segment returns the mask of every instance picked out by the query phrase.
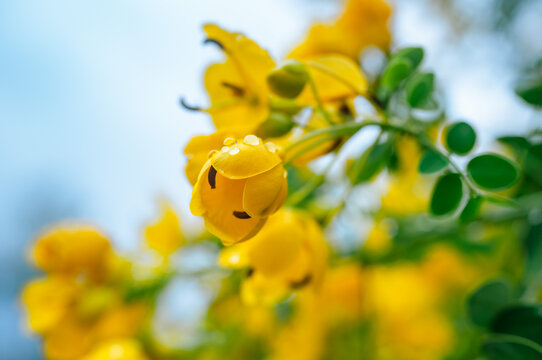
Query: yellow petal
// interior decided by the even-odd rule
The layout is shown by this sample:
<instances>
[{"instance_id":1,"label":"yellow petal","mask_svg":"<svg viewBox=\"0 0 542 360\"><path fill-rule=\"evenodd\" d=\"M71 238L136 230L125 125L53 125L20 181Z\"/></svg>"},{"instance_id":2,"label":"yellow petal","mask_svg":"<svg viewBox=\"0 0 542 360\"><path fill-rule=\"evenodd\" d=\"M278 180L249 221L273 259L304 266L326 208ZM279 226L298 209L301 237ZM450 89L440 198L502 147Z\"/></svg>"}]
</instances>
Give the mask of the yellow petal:
<instances>
[{"instance_id":1,"label":"yellow petal","mask_svg":"<svg viewBox=\"0 0 542 360\"><path fill-rule=\"evenodd\" d=\"M75 314L69 314L72 316L65 316L63 320L51 331L44 338L44 351L47 359L66 360L80 359L85 354L89 351L92 345L92 334L91 327L78 321Z\"/></svg>"},{"instance_id":2,"label":"yellow petal","mask_svg":"<svg viewBox=\"0 0 542 360\"><path fill-rule=\"evenodd\" d=\"M93 334L96 339L101 340L112 338L132 337L140 331L145 317L148 312L148 308L144 305L135 303L130 305L121 305L111 309L101 316L98 322L94 325Z\"/></svg>"},{"instance_id":3,"label":"yellow petal","mask_svg":"<svg viewBox=\"0 0 542 360\"><path fill-rule=\"evenodd\" d=\"M162 203L162 218L153 224L148 226L145 230L145 238L148 246L164 256L168 256L174 252L184 244L184 237L182 233L179 220L173 208L168 203Z\"/></svg>"},{"instance_id":4,"label":"yellow petal","mask_svg":"<svg viewBox=\"0 0 542 360\"><path fill-rule=\"evenodd\" d=\"M117 339L104 342L95 347L89 354L85 356L82 360L145 360L147 359L139 342L130 338L124 339Z\"/></svg>"},{"instance_id":5,"label":"yellow petal","mask_svg":"<svg viewBox=\"0 0 542 360\"><path fill-rule=\"evenodd\" d=\"M358 65L350 59L341 55L326 55L304 61L308 67L311 76L314 82L319 96L322 101L331 101L351 97L365 93L368 87L367 81L362 74ZM312 95L309 89L305 89L304 94L300 95L306 98Z\"/></svg>"},{"instance_id":6,"label":"yellow petal","mask_svg":"<svg viewBox=\"0 0 542 360\"><path fill-rule=\"evenodd\" d=\"M266 50L264 50L256 43L242 34L238 33L229 32L213 24L204 25L204 30L209 38L222 44L225 52L232 61L236 68L238 75L242 78L245 85L249 87L249 91L260 93L267 91L266 77L269 71L275 67L275 63Z\"/></svg>"},{"instance_id":7,"label":"yellow petal","mask_svg":"<svg viewBox=\"0 0 542 360\"><path fill-rule=\"evenodd\" d=\"M186 174L189 181L193 186L196 183L198 176L209 157L209 153L213 150L220 150L223 144L224 139L237 136L237 134L230 131L218 131L212 134L200 136L194 136L185 147L184 152L187 156L187 163L185 169Z\"/></svg>"},{"instance_id":8,"label":"yellow petal","mask_svg":"<svg viewBox=\"0 0 542 360\"><path fill-rule=\"evenodd\" d=\"M221 174L231 179L244 179L261 174L270 170L282 162L281 158L278 156L277 152L272 152L259 141L259 145L252 145L246 144L241 140L233 147L219 152L211 159L213 167Z\"/></svg>"},{"instance_id":9,"label":"yellow petal","mask_svg":"<svg viewBox=\"0 0 542 360\"><path fill-rule=\"evenodd\" d=\"M261 272L266 276L272 276L284 271L290 267L297 259L302 249L303 240L306 235L303 227L291 213L286 211L282 211L269 218L269 221L259 234L246 244L250 247L249 253L251 265L257 272Z\"/></svg>"},{"instance_id":10,"label":"yellow petal","mask_svg":"<svg viewBox=\"0 0 542 360\"><path fill-rule=\"evenodd\" d=\"M194 215L203 215L207 230L221 239L223 243L229 245L246 239L254 235L253 231L260 228L266 220L247 217L244 212L242 200L246 179L233 180L225 177L217 171L212 178L213 184L210 183L210 171L212 172L214 168L208 163L197 182L194 188L191 204L191 210Z\"/></svg>"},{"instance_id":11,"label":"yellow petal","mask_svg":"<svg viewBox=\"0 0 542 360\"><path fill-rule=\"evenodd\" d=\"M244 189L243 198L243 209L252 217L259 218L266 217L275 212L285 199L287 188L286 172L281 163L267 172L248 178Z\"/></svg>"},{"instance_id":12,"label":"yellow petal","mask_svg":"<svg viewBox=\"0 0 542 360\"><path fill-rule=\"evenodd\" d=\"M274 277L269 278L260 273L255 273L243 282L241 288L241 296L243 303L250 306L261 305L271 305L283 299L288 293L289 289L287 285L278 278Z\"/></svg>"},{"instance_id":13,"label":"yellow petal","mask_svg":"<svg viewBox=\"0 0 542 360\"><path fill-rule=\"evenodd\" d=\"M373 45L378 47L385 51L389 48L391 38L388 23L391 13L391 7L383 0L348 0L341 16L334 22L325 24L319 23L311 27L304 41L299 44L290 54L290 58L301 59L317 55L338 53L347 56L357 62L362 51L367 47Z\"/></svg>"},{"instance_id":14,"label":"yellow petal","mask_svg":"<svg viewBox=\"0 0 542 360\"><path fill-rule=\"evenodd\" d=\"M46 271L53 272L99 271L103 265L107 255L110 251L110 242L100 232L93 228L85 226L60 226L52 229L41 236L34 245L33 256L36 265Z\"/></svg>"},{"instance_id":15,"label":"yellow petal","mask_svg":"<svg viewBox=\"0 0 542 360\"><path fill-rule=\"evenodd\" d=\"M22 301L27 311L28 324L33 331L43 334L56 326L68 310L70 305L74 300L78 291L77 285L72 281L63 277L47 277L40 279L34 280L28 283L23 290Z\"/></svg>"},{"instance_id":16,"label":"yellow petal","mask_svg":"<svg viewBox=\"0 0 542 360\"><path fill-rule=\"evenodd\" d=\"M221 250L218 260L219 265L227 268L238 269L248 267L250 264L250 259L248 253L249 248L248 243L244 242Z\"/></svg>"}]
</instances>

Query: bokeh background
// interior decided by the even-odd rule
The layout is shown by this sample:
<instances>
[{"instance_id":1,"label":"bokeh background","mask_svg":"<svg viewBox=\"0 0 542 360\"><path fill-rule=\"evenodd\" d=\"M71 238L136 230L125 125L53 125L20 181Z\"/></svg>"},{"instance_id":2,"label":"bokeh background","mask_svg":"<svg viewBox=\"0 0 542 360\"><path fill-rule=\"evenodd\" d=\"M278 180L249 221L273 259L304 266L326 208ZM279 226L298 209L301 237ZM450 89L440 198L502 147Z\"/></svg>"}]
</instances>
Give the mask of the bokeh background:
<instances>
[{"instance_id":1,"label":"bokeh background","mask_svg":"<svg viewBox=\"0 0 542 360\"><path fill-rule=\"evenodd\" d=\"M142 225L157 212L157 199L162 196L170 200L181 213L188 228L199 225L188 212L190 187L184 176L182 149L191 136L211 132L209 118L184 111L178 105L179 96L184 95L193 103L206 104L201 78L205 66L220 55L215 48L202 46L201 24L214 21L227 29L244 32L280 59L300 39L312 21L332 18L339 12L341 2L336 0L198 0L120 0L116 1L0 0L0 339L0 359L40 359L37 341L25 334L17 299L22 283L34 273L25 261L25 252L34 235L47 224L64 219L82 219L99 225L122 250L129 251L140 241ZM487 147L495 136L505 133L521 133L531 127L537 115L514 95L513 88L522 70L542 54L542 0L396 0L393 22L394 47L420 45L426 48L426 66L434 70L451 118L468 120L479 130L481 147ZM175 287L168 294L169 309L175 308L173 316L188 323L204 311L206 302L196 285L187 283Z\"/></svg>"}]
</instances>

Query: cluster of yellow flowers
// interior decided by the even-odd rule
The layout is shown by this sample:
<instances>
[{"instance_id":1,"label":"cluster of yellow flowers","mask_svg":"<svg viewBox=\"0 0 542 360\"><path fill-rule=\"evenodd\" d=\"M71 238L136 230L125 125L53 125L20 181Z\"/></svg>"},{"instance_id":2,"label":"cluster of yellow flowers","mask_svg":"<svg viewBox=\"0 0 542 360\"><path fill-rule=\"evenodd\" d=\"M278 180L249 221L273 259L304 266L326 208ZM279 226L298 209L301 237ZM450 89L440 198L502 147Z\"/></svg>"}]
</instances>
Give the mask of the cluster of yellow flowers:
<instances>
[{"instance_id":1,"label":"cluster of yellow flowers","mask_svg":"<svg viewBox=\"0 0 542 360\"><path fill-rule=\"evenodd\" d=\"M147 359L138 337L146 328L152 314L152 299L138 295L150 279L136 279L137 266L114 252L109 241L99 230L86 225L66 224L52 228L42 234L33 246L30 256L33 263L47 274L43 277L33 280L26 285L22 295L22 301L27 311L27 321L29 329L43 337L46 358L58 360L71 360L80 359L91 360L118 359L143 360ZM165 272L167 260L184 242L177 217L169 206L164 206L162 217L155 223L148 226L145 231L146 244L160 257L159 263L152 271L156 273Z\"/></svg>"},{"instance_id":2,"label":"cluster of yellow flowers","mask_svg":"<svg viewBox=\"0 0 542 360\"><path fill-rule=\"evenodd\" d=\"M183 150L187 156L186 175L193 188L190 211L203 219L206 231L220 240L217 262L230 277L225 277L209 312L208 327L226 332L242 327L242 335L228 349L227 356L213 344L190 357L172 351L166 358L199 358L205 359L244 358L248 349L234 350L250 337L263 341L267 359L315 360L322 358L350 358L347 352L363 350L369 360L434 360L443 358L454 345L456 329L447 316L449 295L461 296L481 278L481 270L473 266L454 248L442 245L430 247L417 260L361 265L359 258L336 253L327 240L322 219L293 201L288 170L305 169L309 162L339 149L343 140L322 130L360 121L355 99L364 97L379 117L382 111L371 95L370 85L360 68L360 57L363 50L372 45L388 53L391 38L388 25L392 9L382 0L347 0L344 12L333 22L316 24L310 29L304 41L292 51L284 61L278 62L256 43L241 33L230 32L211 24L205 25L206 42L217 46L225 55L224 62L209 65L203 79L211 102L206 109L183 104L187 108L208 113L217 129L212 134L193 137ZM88 360L139 360L164 358L149 350L142 337L149 336L149 322L152 317L155 297L135 296L127 289L135 283L133 263L115 253L106 237L93 228L82 226L59 226L42 235L33 246L32 260L47 276L27 284L22 296L30 329L43 337L45 357L55 360L83 359ZM389 184L364 245L364 252L377 257L386 255L393 247L393 228L391 219L424 212L427 207L427 193L417 191L426 187L417 170L421 152L418 143L406 134L397 137L397 170L389 178ZM170 256L182 246L187 245L176 214L167 205L159 221L147 227L143 235L160 260L153 277L159 278L170 270Z\"/></svg>"}]
</instances>

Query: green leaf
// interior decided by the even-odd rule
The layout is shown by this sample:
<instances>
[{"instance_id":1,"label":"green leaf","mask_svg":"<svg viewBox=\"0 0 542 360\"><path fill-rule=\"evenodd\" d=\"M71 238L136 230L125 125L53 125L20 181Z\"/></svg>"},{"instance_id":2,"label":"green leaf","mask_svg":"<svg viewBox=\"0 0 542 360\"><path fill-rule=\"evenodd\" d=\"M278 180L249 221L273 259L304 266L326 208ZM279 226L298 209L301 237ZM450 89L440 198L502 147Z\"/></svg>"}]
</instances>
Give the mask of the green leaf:
<instances>
[{"instance_id":1,"label":"green leaf","mask_svg":"<svg viewBox=\"0 0 542 360\"><path fill-rule=\"evenodd\" d=\"M419 47L409 47L401 49L394 54L393 58L401 59L405 59L409 61L411 66L413 70L418 67L423 59L424 55L424 50Z\"/></svg>"},{"instance_id":2,"label":"green leaf","mask_svg":"<svg viewBox=\"0 0 542 360\"><path fill-rule=\"evenodd\" d=\"M462 183L459 174L449 173L439 178L433 190L430 206L431 213L438 216L449 214L457 208L460 203L463 194Z\"/></svg>"},{"instance_id":3,"label":"green leaf","mask_svg":"<svg viewBox=\"0 0 542 360\"><path fill-rule=\"evenodd\" d=\"M407 101L411 106L415 108L419 108L424 106L430 103L432 99L432 94L434 90L434 75L431 73L419 73L409 78L405 86Z\"/></svg>"},{"instance_id":4,"label":"green leaf","mask_svg":"<svg viewBox=\"0 0 542 360\"><path fill-rule=\"evenodd\" d=\"M542 360L542 348L537 344L527 339L515 336L493 336L485 342L482 350L489 360Z\"/></svg>"},{"instance_id":5,"label":"green leaf","mask_svg":"<svg viewBox=\"0 0 542 360\"><path fill-rule=\"evenodd\" d=\"M349 171L348 175L353 186L354 185L371 180L376 175L383 169L391 157L393 151L392 140L388 140L384 142L376 143L367 149L352 165Z\"/></svg>"},{"instance_id":6,"label":"green leaf","mask_svg":"<svg viewBox=\"0 0 542 360\"><path fill-rule=\"evenodd\" d=\"M459 155L464 155L470 152L473 148L475 144L476 140L476 134L474 130L468 123L464 122L459 122L451 125L447 129L445 138L446 146L449 150Z\"/></svg>"},{"instance_id":7,"label":"green leaf","mask_svg":"<svg viewBox=\"0 0 542 360\"><path fill-rule=\"evenodd\" d=\"M542 346L542 306L533 306L519 305L514 307L503 310L498 315L493 321L491 325L492 330L497 333L507 334L519 336L533 341Z\"/></svg>"},{"instance_id":8,"label":"green leaf","mask_svg":"<svg viewBox=\"0 0 542 360\"><path fill-rule=\"evenodd\" d=\"M467 222L475 219L483 202L483 197L476 195L470 198L460 215L460 220L464 222Z\"/></svg>"},{"instance_id":9,"label":"green leaf","mask_svg":"<svg viewBox=\"0 0 542 360\"><path fill-rule=\"evenodd\" d=\"M510 147L512 149L518 154L520 154L527 150L531 145L529 141L524 137L518 136L504 136L502 137L496 138L499 142Z\"/></svg>"},{"instance_id":10,"label":"green leaf","mask_svg":"<svg viewBox=\"0 0 542 360\"><path fill-rule=\"evenodd\" d=\"M489 326L497 313L510 303L512 299L509 283L503 279L499 279L485 283L470 295L470 296L467 300L467 309L473 323L483 327Z\"/></svg>"},{"instance_id":11,"label":"green leaf","mask_svg":"<svg viewBox=\"0 0 542 360\"><path fill-rule=\"evenodd\" d=\"M393 58L389 63L386 68L381 78L381 86L385 87L388 90L393 90L397 88L401 82L405 79L412 73L413 69L410 61L406 59L398 58Z\"/></svg>"},{"instance_id":12,"label":"green leaf","mask_svg":"<svg viewBox=\"0 0 542 360\"><path fill-rule=\"evenodd\" d=\"M538 184L542 184L542 143L538 143L540 144L535 144L530 147L526 155L524 167L525 167L525 173L529 175L532 179L538 180Z\"/></svg>"},{"instance_id":13,"label":"green leaf","mask_svg":"<svg viewBox=\"0 0 542 360\"><path fill-rule=\"evenodd\" d=\"M538 107L542 107L542 83L536 83L538 84L523 85L516 88L516 94L529 104Z\"/></svg>"},{"instance_id":14,"label":"green leaf","mask_svg":"<svg viewBox=\"0 0 542 360\"><path fill-rule=\"evenodd\" d=\"M524 244L526 252L525 277L527 282L533 282L541 280L542 276L542 222L534 225L529 226L524 240Z\"/></svg>"},{"instance_id":15,"label":"green leaf","mask_svg":"<svg viewBox=\"0 0 542 360\"><path fill-rule=\"evenodd\" d=\"M484 154L474 158L467 164L467 171L474 182L481 187L492 190L507 189L516 183L519 177L519 172L517 167L509 160L497 154Z\"/></svg>"},{"instance_id":16,"label":"green leaf","mask_svg":"<svg viewBox=\"0 0 542 360\"><path fill-rule=\"evenodd\" d=\"M447 158L440 153L432 150L428 150L424 152L424 153L420 161L418 168L420 173L427 174L433 173L443 169L448 163Z\"/></svg>"}]
</instances>

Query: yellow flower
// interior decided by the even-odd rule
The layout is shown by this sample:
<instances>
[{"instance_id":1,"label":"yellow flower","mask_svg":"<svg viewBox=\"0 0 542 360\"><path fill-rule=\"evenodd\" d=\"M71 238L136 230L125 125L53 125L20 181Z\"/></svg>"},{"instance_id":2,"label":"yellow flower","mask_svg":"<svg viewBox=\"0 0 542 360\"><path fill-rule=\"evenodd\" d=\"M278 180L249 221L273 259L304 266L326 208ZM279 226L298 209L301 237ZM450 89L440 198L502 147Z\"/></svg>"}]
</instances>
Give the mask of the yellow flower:
<instances>
[{"instance_id":1,"label":"yellow flower","mask_svg":"<svg viewBox=\"0 0 542 360\"><path fill-rule=\"evenodd\" d=\"M57 325L69 309L75 300L78 294L78 286L70 279L58 276L50 276L44 278L33 280L26 285L22 294L22 302L26 308L28 325L34 331L41 334L45 333Z\"/></svg>"},{"instance_id":2,"label":"yellow flower","mask_svg":"<svg viewBox=\"0 0 542 360\"><path fill-rule=\"evenodd\" d=\"M343 13L334 23L322 24L316 24L311 27L304 41L291 52L290 57L297 59L321 54L338 53L357 61L362 50L369 46L376 46L384 50L388 50L391 37L388 26L391 10L390 6L384 0L348 0Z\"/></svg>"},{"instance_id":3,"label":"yellow flower","mask_svg":"<svg viewBox=\"0 0 542 360\"><path fill-rule=\"evenodd\" d=\"M202 169L193 191L190 206L191 212L197 216L203 216L207 230L221 239L227 246L253 237L263 225L269 215L273 214L284 202L287 192L286 172L274 144L268 143L264 145L260 139L253 135L248 135L241 142L231 138L226 139L223 148L219 151L214 152Z\"/></svg>"},{"instance_id":4,"label":"yellow flower","mask_svg":"<svg viewBox=\"0 0 542 360\"><path fill-rule=\"evenodd\" d=\"M439 290L428 282L422 269L412 264L400 264L390 267L381 266L374 268L368 272L366 293L368 298L368 309L375 322L376 342L376 354L375 359L382 360L402 359L409 360L434 360L441 359L450 351L454 341L452 325L447 319L441 308Z\"/></svg>"},{"instance_id":5,"label":"yellow flower","mask_svg":"<svg viewBox=\"0 0 542 360\"><path fill-rule=\"evenodd\" d=\"M399 170L392 175L387 193L381 199L382 204L381 208L385 213L397 216L401 216L424 212L427 210L428 198L427 184L425 179L420 176L418 170L418 166L421 156L421 151L415 139L408 136L403 136L398 141L397 148L399 149L398 154Z\"/></svg>"},{"instance_id":6,"label":"yellow flower","mask_svg":"<svg viewBox=\"0 0 542 360\"><path fill-rule=\"evenodd\" d=\"M128 338L126 339L118 339L105 342L95 347L92 352L87 355L81 360L145 360L147 359L139 343L133 339Z\"/></svg>"},{"instance_id":7,"label":"yellow flower","mask_svg":"<svg viewBox=\"0 0 542 360\"><path fill-rule=\"evenodd\" d=\"M331 269L327 271L322 287L320 302L324 305L324 309L330 322L334 323L348 321L354 322L359 320L362 313L362 298L365 294L363 273L361 267L356 264L346 264Z\"/></svg>"},{"instance_id":8,"label":"yellow flower","mask_svg":"<svg viewBox=\"0 0 542 360\"><path fill-rule=\"evenodd\" d=\"M185 169L186 174L189 181L192 186L196 183L198 176L209 157L209 153L214 150L219 150L223 145L224 140L229 137L236 138L240 134L230 131L218 131L209 135L195 136L189 141L184 150L187 157L187 163Z\"/></svg>"},{"instance_id":9,"label":"yellow flower","mask_svg":"<svg viewBox=\"0 0 542 360\"><path fill-rule=\"evenodd\" d=\"M316 88L316 92L323 103L343 101L350 98L365 94L368 88L368 84L358 65L350 59L342 55L334 54L310 57L303 61ZM314 103L314 95L309 86L306 86L303 92L300 96L300 100L307 102Z\"/></svg>"},{"instance_id":10,"label":"yellow flower","mask_svg":"<svg viewBox=\"0 0 542 360\"><path fill-rule=\"evenodd\" d=\"M282 210L276 214L270 217L268 222L258 234L249 241L224 250L220 256L219 262L222 266L235 268L246 267L251 268L251 274L243 283L241 294L244 302L248 304L274 303L282 298L292 290L309 285L316 289L321 283L327 261L327 247L320 227L313 219L299 212L291 210Z\"/></svg>"},{"instance_id":11,"label":"yellow flower","mask_svg":"<svg viewBox=\"0 0 542 360\"><path fill-rule=\"evenodd\" d=\"M33 248L33 258L37 266L48 272L69 273L73 274L82 271L96 272L102 270L104 264L111 250L109 241L97 230L93 228L81 226L60 226L50 230L44 234L38 239Z\"/></svg>"},{"instance_id":12,"label":"yellow flower","mask_svg":"<svg viewBox=\"0 0 542 360\"><path fill-rule=\"evenodd\" d=\"M363 246L363 248L371 254L377 255L381 255L387 253L391 249L392 245L392 238L390 235L391 230L389 224L386 222L381 220L377 220L374 225L371 229Z\"/></svg>"},{"instance_id":13,"label":"yellow flower","mask_svg":"<svg viewBox=\"0 0 542 360\"><path fill-rule=\"evenodd\" d=\"M210 97L211 107L207 110L211 115L217 130L229 129L239 131L243 134L254 133L258 126L265 121L269 113L268 103L269 91L266 80L268 73L275 67L275 63L266 51L260 48L254 41L239 33L231 33L215 25L208 24L203 27L209 41L217 43L227 55L224 63L214 64L207 69L204 80L206 89Z\"/></svg>"},{"instance_id":14,"label":"yellow flower","mask_svg":"<svg viewBox=\"0 0 542 360\"><path fill-rule=\"evenodd\" d=\"M180 226L180 222L175 212L171 206L165 202L161 204L162 210L162 217L155 223L148 226L145 230L145 239L150 248L154 249L161 255L167 257L173 253L184 244L185 240Z\"/></svg>"}]
</instances>

